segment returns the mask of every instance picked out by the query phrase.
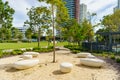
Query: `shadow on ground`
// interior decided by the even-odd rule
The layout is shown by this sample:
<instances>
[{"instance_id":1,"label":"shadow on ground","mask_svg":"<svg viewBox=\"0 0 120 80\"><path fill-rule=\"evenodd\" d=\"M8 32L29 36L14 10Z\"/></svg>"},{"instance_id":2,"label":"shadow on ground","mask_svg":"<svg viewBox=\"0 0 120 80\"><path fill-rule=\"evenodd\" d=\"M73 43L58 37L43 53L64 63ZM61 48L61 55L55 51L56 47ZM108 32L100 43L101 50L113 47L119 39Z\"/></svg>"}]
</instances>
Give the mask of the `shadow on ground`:
<instances>
[{"instance_id":1,"label":"shadow on ground","mask_svg":"<svg viewBox=\"0 0 120 80\"><path fill-rule=\"evenodd\" d=\"M103 58L103 60L107 61L105 62L110 64L107 66L111 66L114 67L117 72L117 73L115 74L119 76L117 79L114 80L120 80L120 67L120 63L116 63L116 61L108 58Z\"/></svg>"},{"instance_id":2,"label":"shadow on ground","mask_svg":"<svg viewBox=\"0 0 120 80\"><path fill-rule=\"evenodd\" d=\"M54 75L62 75L67 73L63 73L59 70L56 70L52 72Z\"/></svg>"},{"instance_id":3,"label":"shadow on ground","mask_svg":"<svg viewBox=\"0 0 120 80\"><path fill-rule=\"evenodd\" d=\"M92 67L84 65L79 64L75 64L75 66L83 68L93 69L97 69L106 68L104 67Z\"/></svg>"}]
</instances>

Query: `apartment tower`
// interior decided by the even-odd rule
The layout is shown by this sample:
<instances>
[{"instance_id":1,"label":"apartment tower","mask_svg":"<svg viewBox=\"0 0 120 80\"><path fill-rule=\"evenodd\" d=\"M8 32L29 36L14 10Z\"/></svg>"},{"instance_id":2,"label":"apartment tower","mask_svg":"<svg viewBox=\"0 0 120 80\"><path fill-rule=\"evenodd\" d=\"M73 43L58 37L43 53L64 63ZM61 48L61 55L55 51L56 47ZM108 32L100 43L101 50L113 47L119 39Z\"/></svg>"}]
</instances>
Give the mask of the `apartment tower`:
<instances>
[{"instance_id":1,"label":"apartment tower","mask_svg":"<svg viewBox=\"0 0 120 80\"><path fill-rule=\"evenodd\" d=\"M120 9L120 0L117 1L117 5L114 9L113 8L114 12L119 9Z\"/></svg>"},{"instance_id":2,"label":"apartment tower","mask_svg":"<svg viewBox=\"0 0 120 80\"><path fill-rule=\"evenodd\" d=\"M76 19L79 23L79 20L80 16L79 18L80 12L80 5L79 7L80 3L80 0L65 0L67 9L68 9L68 11L70 18L72 18Z\"/></svg>"},{"instance_id":3,"label":"apartment tower","mask_svg":"<svg viewBox=\"0 0 120 80\"><path fill-rule=\"evenodd\" d=\"M83 4L80 4L80 22L83 22L86 18L87 20L87 5Z\"/></svg>"}]
</instances>

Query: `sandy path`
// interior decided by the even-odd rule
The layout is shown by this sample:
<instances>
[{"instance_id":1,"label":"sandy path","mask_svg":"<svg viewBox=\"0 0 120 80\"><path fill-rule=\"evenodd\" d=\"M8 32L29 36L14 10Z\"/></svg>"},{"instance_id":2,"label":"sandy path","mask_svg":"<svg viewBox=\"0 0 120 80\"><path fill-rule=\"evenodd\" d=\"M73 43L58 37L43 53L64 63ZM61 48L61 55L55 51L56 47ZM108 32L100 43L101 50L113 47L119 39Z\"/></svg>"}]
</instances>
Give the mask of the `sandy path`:
<instances>
[{"instance_id":1,"label":"sandy path","mask_svg":"<svg viewBox=\"0 0 120 80\"><path fill-rule=\"evenodd\" d=\"M118 77L117 75L117 71L112 65L108 64L107 64L102 68L95 68L87 67L80 65L79 64L79 59L78 57L77 59L75 54L71 54L70 51L60 50L61 51L56 51L56 61L58 62L54 63L50 63L52 62L52 52L50 53L43 53L38 56L40 57L38 57L40 61L39 65L36 66L30 69L24 70L16 70L10 67L12 63L13 63L18 60L20 56L16 56L5 58L0 59L0 80L114 80L112 79L117 80L116 78ZM62 74L59 70L59 64L62 62L69 62L73 64L74 65L72 70L71 72L66 74Z\"/></svg>"}]
</instances>

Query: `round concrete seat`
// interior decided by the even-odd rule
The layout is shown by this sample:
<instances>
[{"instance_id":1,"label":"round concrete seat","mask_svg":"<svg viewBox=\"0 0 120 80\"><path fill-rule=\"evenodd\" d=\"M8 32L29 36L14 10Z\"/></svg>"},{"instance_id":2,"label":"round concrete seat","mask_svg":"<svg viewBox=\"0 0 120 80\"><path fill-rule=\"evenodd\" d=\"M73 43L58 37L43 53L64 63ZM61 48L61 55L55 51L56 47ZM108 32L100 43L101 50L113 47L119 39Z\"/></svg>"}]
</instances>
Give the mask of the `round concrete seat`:
<instances>
[{"instance_id":1,"label":"round concrete seat","mask_svg":"<svg viewBox=\"0 0 120 80\"><path fill-rule=\"evenodd\" d=\"M90 55L90 53L82 52L80 53L79 54L78 52L77 57L81 58L85 58L89 56L87 55Z\"/></svg>"},{"instance_id":2,"label":"round concrete seat","mask_svg":"<svg viewBox=\"0 0 120 80\"><path fill-rule=\"evenodd\" d=\"M21 58L26 59L32 59L34 57L31 55L22 55Z\"/></svg>"},{"instance_id":3,"label":"round concrete seat","mask_svg":"<svg viewBox=\"0 0 120 80\"><path fill-rule=\"evenodd\" d=\"M90 54L86 57L89 58L96 58L94 55Z\"/></svg>"},{"instance_id":4,"label":"round concrete seat","mask_svg":"<svg viewBox=\"0 0 120 80\"><path fill-rule=\"evenodd\" d=\"M80 61L80 63L87 66L96 67L102 67L103 66L105 62L102 60L98 59L86 58L81 58Z\"/></svg>"},{"instance_id":5,"label":"round concrete seat","mask_svg":"<svg viewBox=\"0 0 120 80\"><path fill-rule=\"evenodd\" d=\"M64 73L67 73L71 71L73 66L72 64L67 62L64 62L60 64L60 71Z\"/></svg>"},{"instance_id":6,"label":"round concrete seat","mask_svg":"<svg viewBox=\"0 0 120 80\"><path fill-rule=\"evenodd\" d=\"M37 52L24 52L23 55L33 55L31 56L36 57L40 54Z\"/></svg>"},{"instance_id":7,"label":"round concrete seat","mask_svg":"<svg viewBox=\"0 0 120 80\"><path fill-rule=\"evenodd\" d=\"M27 69L32 67L38 64L39 62L39 60L37 59L30 59L28 60L24 60L18 61L14 63L13 62L13 67L17 69Z\"/></svg>"}]
</instances>

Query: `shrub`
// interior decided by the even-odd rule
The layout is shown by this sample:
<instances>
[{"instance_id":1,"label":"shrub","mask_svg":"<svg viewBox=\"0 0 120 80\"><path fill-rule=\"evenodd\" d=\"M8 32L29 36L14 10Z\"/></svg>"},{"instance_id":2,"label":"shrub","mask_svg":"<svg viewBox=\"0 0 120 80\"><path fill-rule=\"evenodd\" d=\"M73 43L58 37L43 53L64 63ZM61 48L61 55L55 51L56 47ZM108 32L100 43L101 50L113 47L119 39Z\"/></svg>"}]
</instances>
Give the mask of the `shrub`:
<instances>
[{"instance_id":1,"label":"shrub","mask_svg":"<svg viewBox=\"0 0 120 80\"><path fill-rule=\"evenodd\" d=\"M69 49L72 50L81 50L82 48L80 46L76 45L65 45L64 47Z\"/></svg>"},{"instance_id":2,"label":"shrub","mask_svg":"<svg viewBox=\"0 0 120 80\"><path fill-rule=\"evenodd\" d=\"M48 48L41 48L37 47L33 48L33 51L38 52L48 52L53 51L53 46L49 46Z\"/></svg>"},{"instance_id":3,"label":"shrub","mask_svg":"<svg viewBox=\"0 0 120 80\"><path fill-rule=\"evenodd\" d=\"M118 58L116 58L116 62L119 63L120 63L120 57Z\"/></svg>"},{"instance_id":4,"label":"shrub","mask_svg":"<svg viewBox=\"0 0 120 80\"><path fill-rule=\"evenodd\" d=\"M19 55L23 53L23 51L18 49L15 50L11 53L14 55Z\"/></svg>"},{"instance_id":5,"label":"shrub","mask_svg":"<svg viewBox=\"0 0 120 80\"><path fill-rule=\"evenodd\" d=\"M0 52L0 57L3 57L3 53L1 49Z\"/></svg>"},{"instance_id":6,"label":"shrub","mask_svg":"<svg viewBox=\"0 0 120 80\"><path fill-rule=\"evenodd\" d=\"M79 50L72 50L72 53L76 54L80 52Z\"/></svg>"},{"instance_id":7,"label":"shrub","mask_svg":"<svg viewBox=\"0 0 120 80\"><path fill-rule=\"evenodd\" d=\"M25 50L27 51L31 51L33 50L29 48L27 49Z\"/></svg>"},{"instance_id":8,"label":"shrub","mask_svg":"<svg viewBox=\"0 0 120 80\"><path fill-rule=\"evenodd\" d=\"M96 56L102 56L102 54L94 53L92 53Z\"/></svg>"},{"instance_id":9,"label":"shrub","mask_svg":"<svg viewBox=\"0 0 120 80\"><path fill-rule=\"evenodd\" d=\"M108 54L102 53L103 58L104 57L108 57Z\"/></svg>"},{"instance_id":10,"label":"shrub","mask_svg":"<svg viewBox=\"0 0 120 80\"><path fill-rule=\"evenodd\" d=\"M110 55L110 58L114 60L115 60L115 55L111 54L113 55Z\"/></svg>"},{"instance_id":11,"label":"shrub","mask_svg":"<svg viewBox=\"0 0 120 80\"><path fill-rule=\"evenodd\" d=\"M53 49L53 46L48 46L48 49Z\"/></svg>"},{"instance_id":12,"label":"shrub","mask_svg":"<svg viewBox=\"0 0 120 80\"><path fill-rule=\"evenodd\" d=\"M36 50L40 50L42 48L38 47L34 47L33 50L33 51Z\"/></svg>"},{"instance_id":13,"label":"shrub","mask_svg":"<svg viewBox=\"0 0 120 80\"><path fill-rule=\"evenodd\" d=\"M17 43L19 41L17 40L0 40L0 43Z\"/></svg>"}]
</instances>

